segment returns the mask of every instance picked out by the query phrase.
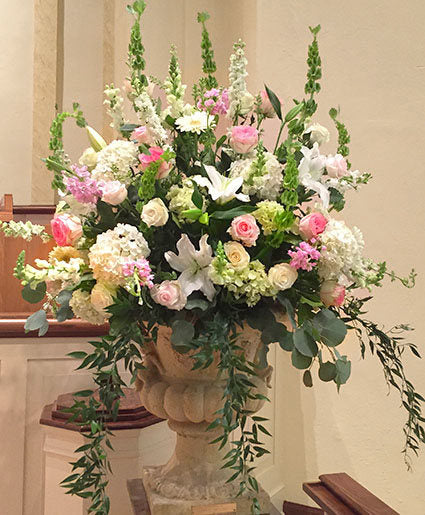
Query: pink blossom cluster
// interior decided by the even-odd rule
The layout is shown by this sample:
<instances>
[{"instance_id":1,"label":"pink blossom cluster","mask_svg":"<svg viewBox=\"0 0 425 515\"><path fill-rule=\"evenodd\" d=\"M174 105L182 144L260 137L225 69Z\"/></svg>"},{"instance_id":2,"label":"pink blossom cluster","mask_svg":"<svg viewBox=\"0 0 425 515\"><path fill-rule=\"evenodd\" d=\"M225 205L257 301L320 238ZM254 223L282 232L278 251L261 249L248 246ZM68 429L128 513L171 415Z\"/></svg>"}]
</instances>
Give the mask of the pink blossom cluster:
<instances>
[{"instance_id":1,"label":"pink blossom cluster","mask_svg":"<svg viewBox=\"0 0 425 515\"><path fill-rule=\"evenodd\" d=\"M140 258L136 260L129 260L122 265L122 272L125 277L129 277L134 275L135 271L137 271L137 275L140 280L140 284L149 288L149 289L153 287L153 279L154 277L148 260L144 258Z\"/></svg>"},{"instance_id":2,"label":"pink blossom cluster","mask_svg":"<svg viewBox=\"0 0 425 515\"><path fill-rule=\"evenodd\" d=\"M221 114L226 115L229 108L229 97L227 89L220 90L216 88L212 88L212 89L205 92L202 98L199 99L197 105L198 109L208 111L211 115Z\"/></svg>"},{"instance_id":3,"label":"pink blossom cluster","mask_svg":"<svg viewBox=\"0 0 425 515\"><path fill-rule=\"evenodd\" d=\"M85 204L96 204L99 197L102 197L102 183L92 178L91 174L88 170L87 165L80 168L73 164L71 167L75 175L70 177L64 176L64 182L68 190L78 202Z\"/></svg>"},{"instance_id":4,"label":"pink blossom cluster","mask_svg":"<svg viewBox=\"0 0 425 515\"><path fill-rule=\"evenodd\" d=\"M306 242L302 242L293 250L289 250L288 253L291 258L290 265L294 268L298 270L299 269L310 271L317 265L317 261L321 255L318 249Z\"/></svg>"}]
</instances>

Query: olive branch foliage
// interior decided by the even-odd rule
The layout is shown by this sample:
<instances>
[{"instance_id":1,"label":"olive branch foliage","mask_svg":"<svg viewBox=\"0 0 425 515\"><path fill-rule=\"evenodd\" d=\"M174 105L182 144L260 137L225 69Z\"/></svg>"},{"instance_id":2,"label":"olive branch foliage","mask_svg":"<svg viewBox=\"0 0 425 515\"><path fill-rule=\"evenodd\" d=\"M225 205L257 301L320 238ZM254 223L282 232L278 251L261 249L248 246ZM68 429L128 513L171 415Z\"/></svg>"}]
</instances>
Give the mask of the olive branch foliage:
<instances>
[{"instance_id":1,"label":"olive branch foliage","mask_svg":"<svg viewBox=\"0 0 425 515\"><path fill-rule=\"evenodd\" d=\"M113 436L107 424L116 418L124 387L123 370L131 375L131 385L143 367L143 352L155 345L159 324L172 328L171 342L177 351L192 354L194 369L206 369L218 358L218 366L224 387L222 407L209 427L214 443L223 448L230 443L230 449L225 456L223 467L229 470L229 481L239 481L239 495L248 491L252 497L252 513L260 514L254 461L268 452L263 441L270 434L265 426L266 419L249 411L249 403L268 399L255 391L255 379L267 368L267 353L271 344L276 344L291 355L291 364L302 372L305 387L313 386L312 368L317 366L319 380L335 383L338 389L349 380L352 364L337 348L344 340L348 329L353 330L359 339L361 354L364 358L367 348L378 357L388 384L397 390L408 415L404 428L405 442L402 452L409 467L411 452L417 454L420 443L425 443L424 418L422 412L423 399L406 376L401 358L406 350L419 357L416 345L404 342L402 333L410 328L402 325L386 332L376 324L364 318L364 305L368 299L352 300L338 310L324 308L318 295L320 280L315 272L311 272L307 281L301 273L295 286L279 294L275 303L263 298L253 310L237 303L223 289L212 303L201 297L189 300L183 312L172 312L157 304L152 304L145 293L142 306L124 291L119 290L114 304L108 308L110 315L110 333L97 341L89 342L90 350L70 353L70 358L82 360L79 369L91 370L96 389L76 392L74 405L68 409L71 423L80 425L87 442L75 451L78 457L72 464L72 473L61 483L67 492L90 500L89 512L104 515L110 513L110 502L107 492L108 479L111 469L107 451L113 449ZM304 126L317 109L315 95L320 91L321 65L317 37L320 30L319 26L310 29L313 39L308 49L308 69L303 101L294 99L294 106L284 115L280 101L270 88L265 88L280 124L274 152L281 163L285 164L284 189L281 200L285 207L278 235L259 243L259 253L271 262L274 249L285 243L290 247L291 241L285 230L293 221L296 207L311 196L299 185L297 168L301 158L300 148L305 142ZM189 177L204 172L198 163L212 164L222 173L227 173L231 163L229 156L221 148L227 136L216 140L212 129L201 135L173 131L177 168ZM154 195L164 198L173 174L160 185L155 179L157 169L146 175L139 189L129 187L128 198L117 213L99 200L97 219L86 220L84 236L92 242L98 233L114 227L119 220L130 220L135 226L140 223L140 209ZM128 62L134 91L139 95L147 84L140 20L146 5L143 0L137 0L127 8L135 20L131 30ZM50 147L53 153L45 162L54 173L54 187L61 187L63 170L67 171L67 159L63 151L62 126L66 118L73 117L81 128L87 125L77 103L72 113L59 113L52 124ZM199 224L209 223L212 245L217 256L223 251L215 237L224 221L248 212L248 207L229 204L227 211L208 212L196 187L192 199L196 208L186 214ZM204 75L195 88L194 95L216 85L214 53L206 25L208 14L199 12L198 21L202 27L202 54ZM258 331L261 336L260 352L256 359L248 361L239 337L245 324ZM335 108L329 112L338 132L339 152L348 157L350 137ZM28 319L26 329L45 334L49 325L43 308ZM60 292L61 300L56 316L63 320L73 316L69 305L70 291ZM385 274L409 287L414 284L415 274L403 279L386 270L386 263L381 263L377 287ZM25 293L32 303L42 300L46 291L43 286ZM344 200L331 191L332 209L342 210ZM174 272L155 270L159 280L175 279ZM178 240L178 222L175 227L162 237L171 241ZM94 279L87 276L79 286L90 291ZM15 273L23 274L24 258L21 254ZM152 245L152 263L159 262L155 254L163 247ZM277 312L286 313L289 331ZM166 123L173 129L175 121L169 116ZM281 137L286 126L288 135L281 143ZM128 128L122 127L122 135L128 138ZM239 433L235 440L231 440L234 431ZM147 231L146 238L154 237Z\"/></svg>"}]
</instances>

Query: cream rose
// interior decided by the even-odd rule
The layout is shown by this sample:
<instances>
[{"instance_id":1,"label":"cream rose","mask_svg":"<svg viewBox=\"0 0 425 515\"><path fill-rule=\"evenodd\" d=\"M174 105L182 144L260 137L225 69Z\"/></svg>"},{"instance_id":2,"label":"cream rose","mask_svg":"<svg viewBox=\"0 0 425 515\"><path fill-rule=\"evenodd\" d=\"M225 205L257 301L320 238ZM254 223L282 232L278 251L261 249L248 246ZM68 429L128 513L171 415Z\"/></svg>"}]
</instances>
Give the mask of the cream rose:
<instances>
[{"instance_id":1,"label":"cream rose","mask_svg":"<svg viewBox=\"0 0 425 515\"><path fill-rule=\"evenodd\" d=\"M86 167L90 170L94 169L97 163L97 153L92 147L88 147L83 153L79 159L79 164L83 166L88 166Z\"/></svg>"},{"instance_id":2,"label":"cream rose","mask_svg":"<svg viewBox=\"0 0 425 515\"><path fill-rule=\"evenodd\" d=\"M98 312L102 313L106 308L114 303L114 299L113 297L116 290L112 287L105 284L106 283L97 282L93 288L91 292L90 301L92 305Z\"/></svg>"},{"instance_id":3,"label":"cream rose","mask_svg":"<svg viewBox=\"0 0 425 515\"><path fill-rule=\"evenodd\" d=\"M245 249L241 244L237 242L232 241L224 243L224 250L227 257L232 265L237 269L243 268L247 266L250 261L250 257L248 253Z\"/></svg>"},{"instance_id":4,"label":"cream rose","mask_svg":"<svg viewBox=\"0 0 425 515\"><path fill-rule=\"evenodd\" d=\"M167 222L169 217L169 213L167 208L162 200L158 198L155 198L151 200L143 207L141 217L142 221L145 222L148 227L154 226L157 227L165 225Z\"/></svg>"},{"instance_id":5,"label":"cream rose","mask_svg":"<svg viewBox=\"0 0 425 515\"><path fill-rule=\"evenodd\" d=\"M105 182L102 186L102 201L114 206L121 204L127 197L127 190L125 185L119 181L111 181Z\"/></svg>"},{"instance_id":6,"label":"cream rose","mask_svg":"<svg viewBox=\"0 0 425 515\"><path fill-rule=\"evenodd\" d=\"M317 123L313 123L305 130L305 134L310 133L310 139L313 144L317 142L319 146L330 141L330 134L327 128Z\"/></svg>"},{"instance_id":7,"label":"cream rose","mask_svg":"<svg viewBox=\"0 0 425 515\"><path fill-rule=\"evenodd\" d=\"M287 263L283 263L272 266L268 273L268 278L273 287L281 291L291 288L297 279L298 275L297 271Z\"/></svg>"}]
</instances>

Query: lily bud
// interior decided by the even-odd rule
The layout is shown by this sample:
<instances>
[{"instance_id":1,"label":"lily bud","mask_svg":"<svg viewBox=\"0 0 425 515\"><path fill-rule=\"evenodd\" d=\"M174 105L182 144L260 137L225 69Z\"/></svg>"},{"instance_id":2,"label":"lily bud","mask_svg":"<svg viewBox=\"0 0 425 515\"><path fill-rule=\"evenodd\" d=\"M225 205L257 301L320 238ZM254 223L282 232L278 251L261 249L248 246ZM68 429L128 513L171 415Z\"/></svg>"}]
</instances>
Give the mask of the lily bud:
<instances>
[{"instance_id":1,"label":"lily bud","mask_svg":"<svg viewBox=\"0 0 425 515\"><path fill-rule=\"evenodd\" d=\"M90 144L95 151L98 152L107 146L106 142L103 138L96 130L89 126L87 126L86 129Z\"/></svg>"}]
</instances>

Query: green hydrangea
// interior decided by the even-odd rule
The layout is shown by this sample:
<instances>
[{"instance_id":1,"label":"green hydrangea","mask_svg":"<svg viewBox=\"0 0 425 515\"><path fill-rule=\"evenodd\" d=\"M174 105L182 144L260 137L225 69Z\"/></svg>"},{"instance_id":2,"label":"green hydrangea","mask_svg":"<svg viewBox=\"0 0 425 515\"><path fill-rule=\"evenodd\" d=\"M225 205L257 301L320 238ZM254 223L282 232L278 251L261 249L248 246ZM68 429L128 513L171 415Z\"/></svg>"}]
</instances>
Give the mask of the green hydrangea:
<instances>
[{"instance_id":1,"label":"green hydrangea","mask_svg":"<svg viewBox=\"0 0 425 515\"><path fill-rule=\"evenodd\" d=\"M213 259L209 269L209 276L214 284L222 286L232 293L236 299L245 301L250 308L259 302L260 298L266 296L268 297L277 295L277 290L272 286L269 280L264 266L258 259L251 262L245 267L241 269L236 269L222 254Z\"/></svg>"},{"instance_id":2,"label":"green hydrangea","mask_svg":"<svg viewBox=\"0 0 425 515\"><path fill-rule=\"evenodd\" d=\"M258 202L257 207L258 209L254 212L252 214L261 225L265 235L270 235L274 231L279 230L278 223L278 215L282 215L284 211L284 207L276 201L266 201Z\"/></svg>"},{"instance_id":3,"label":"green hydrangea","mask_svg":"<svg viewBox=\"0 0 425 515\"><path fill-rule=\"evenodd\" d=\"M173 185L170 189L166 196L166 197L169 202L169 210L177 215L178 220L184 223L193 223L194 220L192 220L184 216L182 213L187 210L196 209L196 207L192 201L192 197L194 189L191 179L185 179L181 186L177 185Z\"/></svg>"}]
</instances>

